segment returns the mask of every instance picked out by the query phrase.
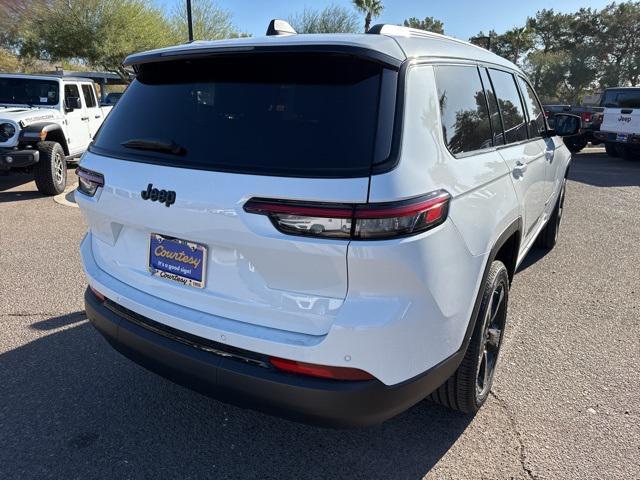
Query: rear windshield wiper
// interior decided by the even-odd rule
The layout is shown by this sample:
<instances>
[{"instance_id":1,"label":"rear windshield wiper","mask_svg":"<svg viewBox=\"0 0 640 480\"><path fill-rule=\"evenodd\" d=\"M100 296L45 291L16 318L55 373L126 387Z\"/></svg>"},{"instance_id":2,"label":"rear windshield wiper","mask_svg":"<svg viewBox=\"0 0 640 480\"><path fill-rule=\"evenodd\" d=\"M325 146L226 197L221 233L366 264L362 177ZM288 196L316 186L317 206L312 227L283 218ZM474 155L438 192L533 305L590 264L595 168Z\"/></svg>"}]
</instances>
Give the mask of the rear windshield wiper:
<instances>
[{"instance_id":1,"label":"rear windshield wiper","mask_svg":"<svg viewBox=\"0 0 640 480\"><path fill-rule=\"evenodd\" d=\"M167 141L152 139L131 139L121 143L121 145L127 148L152 151L177 155L183 155L186 153L186 149L172 141Z\"/></svg>"}]
</instances>

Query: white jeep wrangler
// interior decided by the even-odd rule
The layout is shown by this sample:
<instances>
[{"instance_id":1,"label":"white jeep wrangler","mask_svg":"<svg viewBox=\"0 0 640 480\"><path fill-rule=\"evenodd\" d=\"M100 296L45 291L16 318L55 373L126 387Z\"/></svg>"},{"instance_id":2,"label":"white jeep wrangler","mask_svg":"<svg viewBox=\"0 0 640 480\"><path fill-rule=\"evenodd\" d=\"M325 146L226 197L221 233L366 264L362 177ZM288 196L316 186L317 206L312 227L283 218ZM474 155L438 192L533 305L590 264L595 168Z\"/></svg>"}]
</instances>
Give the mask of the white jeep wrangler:
<instances>
[{"instance_id":1,"label":"white jeep wrangler","mask_svg":"<svg viewBox=\"0 0 640 480\"><path fill-rule=\"evenodd\" d=\"M17 171L32 171L38 189L42 194L53 195L61 193L66 185L67 161L77 158L85 151L111 107L100 107L93 81L84 78L44 75L0 74L0 172Z\"/></svg>"}]
</instances>

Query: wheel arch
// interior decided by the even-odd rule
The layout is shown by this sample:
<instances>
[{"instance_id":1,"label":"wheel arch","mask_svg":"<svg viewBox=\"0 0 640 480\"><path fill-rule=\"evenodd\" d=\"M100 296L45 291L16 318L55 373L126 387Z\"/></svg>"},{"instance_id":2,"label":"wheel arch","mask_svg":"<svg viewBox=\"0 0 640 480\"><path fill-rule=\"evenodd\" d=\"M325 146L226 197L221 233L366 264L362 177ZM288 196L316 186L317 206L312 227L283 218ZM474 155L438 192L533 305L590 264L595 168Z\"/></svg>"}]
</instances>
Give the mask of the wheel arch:
<instances>
[{"instance_id":1,"label":"wheel arch","mask_svg":"<svg viewBox=\"0 0 640 480\"><path fill-rule=\"evenodd\" d=\"M522 217L518 217L503 231L494 243L487 257L480 284L477 292L471 317L461 345L459 351L465 353L472 334L474 330L482 300L482 290L487 279L493 261L498 260L502 261L505 265L509 274L510 281L512 281L515 273L522 235L523 225Z\"/></svg>"},{"instance_id":2,"label":"wheel arch","mask_svg":"<svg viewBox=\"0 0 640 480\"><path fill-rule=\"evenodd\" d=\"M27 144L35 144L41 141L53 141L59 143L62 147L66 156L69 156L69 150L65 134L60 124L53 122L36 122L23 128L20 134L20 143Z\"/></svg>"}]
</instances>

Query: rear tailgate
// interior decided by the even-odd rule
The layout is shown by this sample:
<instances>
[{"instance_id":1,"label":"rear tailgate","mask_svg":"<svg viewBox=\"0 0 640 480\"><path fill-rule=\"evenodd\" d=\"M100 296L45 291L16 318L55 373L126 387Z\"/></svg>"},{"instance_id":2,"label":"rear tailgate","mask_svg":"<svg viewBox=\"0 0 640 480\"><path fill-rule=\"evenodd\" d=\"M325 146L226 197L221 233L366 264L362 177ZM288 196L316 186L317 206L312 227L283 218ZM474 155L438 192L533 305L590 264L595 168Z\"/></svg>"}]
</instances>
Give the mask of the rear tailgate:
<instances>
[{"instance_id":1,"label":"rear tailgate","mask_svg":"<svg viewBox=\"0 0 640 480\"><path fill-rule=\"evenodd\" d=\"M633 134L640 135L640 108L631 109L629 108L605 108L603 120L600 129L603 132L607 132L625 134Z\"/></svg>"},{"instance_id":2,"label":"rear tailgate","mask_svg":"<svg viewBox=\"0 0 640 480\"><path fill-rule=\"evenodd\" d=\"M286 234L277 230L267 216L246 213L242 206L251 198L299 200L323 203L367 203L370 168L379 142L390 144L377 120L383 80L390 77L382 65L347 56L288 54L251 55L145 64L107 119L80 166L104 175L104 187L92 198L77 194L91 230L93 254L99 267L119 280L152 295L192 309L248 323L312 335L326 335L347 295L347 240ZM156 242L164 242L166 237L188 241L195 261L202 259L204 288L153 275L158 270L150 269L150 253L165 255ZM298 224L296 228L326 228L330 226Z\"/></svg>"}]
</instances>

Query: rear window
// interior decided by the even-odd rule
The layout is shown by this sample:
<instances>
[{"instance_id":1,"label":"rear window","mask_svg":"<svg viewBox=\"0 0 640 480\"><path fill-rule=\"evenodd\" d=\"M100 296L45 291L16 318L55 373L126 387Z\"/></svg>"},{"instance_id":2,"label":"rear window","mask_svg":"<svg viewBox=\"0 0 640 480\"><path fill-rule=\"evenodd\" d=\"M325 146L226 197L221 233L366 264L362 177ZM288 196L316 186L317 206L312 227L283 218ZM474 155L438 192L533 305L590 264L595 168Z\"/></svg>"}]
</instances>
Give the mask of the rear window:
<instances>
[{"instance_id":1,"label":"rear window","mask_svg":"<svg viewBox=\"0 0 640 480\"><path fill-rule=\"evenodd\" d=\"M640 108L640 89L628 90L609 90L605 91L603 99L603 106L611 108Z\"/></svg>"},{"instance_id":2,"label":"rear window","mask_svg":"<svg viewBox=\"0 0 640 480\"><path fill-rule=\"evenodd\" d=\"M92 146L92 151L128 159L180 167L271 175L333 177L368 176L373 162L378 118L379 96L383 67L371 62L345 56L298 54L254 54L193 60L173 61L142 65L137 77L111 112ZM179 147L180 155L123 147L123 143L141 139L168 143Z\"/></svg>"}]
</instances>

